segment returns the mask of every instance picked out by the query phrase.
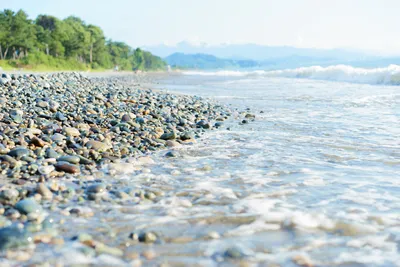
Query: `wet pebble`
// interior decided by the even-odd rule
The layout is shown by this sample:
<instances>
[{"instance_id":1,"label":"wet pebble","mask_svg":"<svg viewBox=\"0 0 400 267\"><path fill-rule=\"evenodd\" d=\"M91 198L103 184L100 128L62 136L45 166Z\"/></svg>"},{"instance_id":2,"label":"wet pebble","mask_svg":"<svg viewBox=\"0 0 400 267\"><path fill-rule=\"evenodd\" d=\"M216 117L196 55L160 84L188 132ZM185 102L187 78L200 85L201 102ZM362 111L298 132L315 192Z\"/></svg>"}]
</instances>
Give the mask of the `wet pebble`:
<instances>
[{"instance_id":1,"label":"wet pebble","mask_svg":"<svg viewBox=\"0 0 400 267\"><path fill-rule=\"evenodd\" d=\"M42 209L41 205L36 202L33 198L26 198L16 203L15 208L20 212L23 214L38 213L42 211Z\"/></svg>"},{"instance_id":2,"label":"wet pebble","mask_svg":"<svg viewBox=\"0 0 400 267\"><path fill-rule=\"evenodd\" d=\"M240 248L236 247L230 247L232 248L228 248L224 253L224 256L228 258L235 259L239 259L245 257L246 255Z\"/></svg>"},{"instance_id":3,"label":"wet pebble","mask_svg":"<svg viewBox=\"0 0 400 267\"><path fill-rule=\"evenodd\" d=\"M105 191L106 190L106 186L103 184L95 184L90 186L85 190L89 193L101 193Z\"/></svg>"},{"instance_id":4,"label":"wet pebble","mask_svg":"<svg viewBox=\"0 0 400 267\"><path fill-rule=\"evenodd\" d=\"M160 139L165 140L171 140L176 139L176 133L172 131L171 132L165 133L161 135Z\"/></svg>"},{"instance_id":5,"label":"wet pebble","mask_svg":"<svg viewBox=\"0 0 400 267\"><path fill-rule=\"evenodd\" d=\"M200 121L196 123L197 127L205 129L210 129L211 127L211 126L210 122L209 122L205 120L200 120Z\"/></svg>"},{"instance_id":6,"label":"wet pebble","mask_svg":"<svg viewBox=\"0 0 400 267\"><path fill-rule=\"evenodd\" d=\"M76 174L80 172L80 170L79 166L72 164L69 163L64 161L60 161L56 163L55 168L58 171L62 171L67 173Z\"/></svg>"},{"instance_id":7,"label":"wet pebble","mask_svg":"<svg viewBox=\"0 0 400 267\"><path fill-rule=\"evenodd\" d=\"M179 157L179 153L176 151L168 151L165 155L165 157L170 158L172 158Z\"/></svg>"},{"instance_id":8,"label":"wet pebble","mask_svg":"<svg viewBox=\"0 0 400 267\"><path fill-rule=\"evenodd\" d=\"M142 242L145 243L152 243L156 242L158 238L156 234L152 232L143 232L138 234L136 233L132 233L130 234L130 238L136 241Z\"/></svg>"},{"instance_id":9,"label":"wet pebble","mask_svg":"<svg viewBox=\"0 0 400 267\"><path fill-rule=\"evenodd\" d=\"M37 189L36 189L38 193L42 195L44 199L52 199L53 194L52 193L48 187L43 183L39 183L37 186Z\"/></svg>"},{"instance_id":10,"label":"wet pebble","mask_svg":"<svg viewBox=\"0 0 400 267\"><path fill-rule=\"evenodd\" d=\"M32 243L32 238L24 229L17 226L11 226L0 229L0 250L17 248L24 247Z\"/></svg>"}]
</instances>

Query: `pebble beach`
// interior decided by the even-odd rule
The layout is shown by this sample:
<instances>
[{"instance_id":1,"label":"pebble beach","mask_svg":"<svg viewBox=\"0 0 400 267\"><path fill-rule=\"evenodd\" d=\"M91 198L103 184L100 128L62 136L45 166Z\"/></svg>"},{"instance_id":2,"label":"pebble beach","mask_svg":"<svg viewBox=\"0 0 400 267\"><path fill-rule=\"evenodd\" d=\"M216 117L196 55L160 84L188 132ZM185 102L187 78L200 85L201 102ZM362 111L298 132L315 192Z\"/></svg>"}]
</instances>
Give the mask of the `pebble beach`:
<instances>
[{"instance_id":1,"label":"pebble beach","mask_svg":"<svg viewBox=\"0 0 400 267\"><path fill-rule=\"evenodd\" d=\"M15 266L26 265L33 266L96 265L139 266L144 262L150 264L157 255L151 248L152 243L185 242L185 237L181 240L127 224L115 230L106 221L119 221L114 212L114 206L119 210L140 209L141 205L162 203L170 190L168 184L158 183L147 176L151 173L151 166L158 164L149 155L157 151L165 161L179 156L179 148L192 145L205 133L221 127L230 114L229 110L215 102L198 97L173 94L143 88L140 84L144 76L130 75L86 76L74 72L46 74L2 74L0 81L0 207L0 266ZM140 178L140 182L134 183L118 178L127 174ZM192 206L191 201L181 200L183 206ZM218 233L212 232L206 238L217 238Z\"/></svg>"},{"instance_id":2,"label":"pebble beach","mask_svg":"<svg viewBox=\"0 0 400 267\"><path fill-rule=\"evenodd\" d=\"M398 168L399 162L397 115L398 98L397 87L297 79L208 75L185 73L77 73L17 74L3 74L0 83L0 266L339 266L398 266L399 226Z\"/></svg>"}]
</instances>

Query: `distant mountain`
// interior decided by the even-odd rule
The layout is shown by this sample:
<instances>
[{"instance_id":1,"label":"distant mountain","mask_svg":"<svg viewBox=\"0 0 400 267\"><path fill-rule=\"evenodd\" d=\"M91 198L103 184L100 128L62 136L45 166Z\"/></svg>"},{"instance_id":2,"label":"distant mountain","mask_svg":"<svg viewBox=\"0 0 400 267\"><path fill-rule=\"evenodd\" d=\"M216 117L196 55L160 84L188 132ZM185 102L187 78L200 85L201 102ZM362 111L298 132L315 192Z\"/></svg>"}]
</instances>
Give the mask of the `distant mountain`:
<instances>
[{"instance_id":1,"label":"distant mountain","mask_svg":"<svg viewBox=\"0 0 400 267\"><path fill-rule=\"evenodd\" d=\"M256 67L260 65L259 63L253 60L242 60L224 59L218 58L212 55L204 54L190 54L178 53L174 53L164 58L164 59L170 66L174 67L194 69L219 69L242 68L251 68Z\"/></svg>"},{"instance_id":2,"label":"distant mountain","mask_svg":"<svg viewBox=\"0 0 400 267\"><path fill-rule=\"evenodd\" d=\"M285 46L268 46L253 44L237 44L211 45L203 44L197 45L186 42L181 42L174 46L164 45L146 46L142 48L162 57L166 57L174 53L195 54L208 54L220 58L241 60L245 59L250 60L260 61L297 56L302 57L311 58L315 60L336 60L349 61L362 60L369 57L364 53L352 50L338 49L326 49L304 48L300 48Z\"/></svg>"}]
</instances>

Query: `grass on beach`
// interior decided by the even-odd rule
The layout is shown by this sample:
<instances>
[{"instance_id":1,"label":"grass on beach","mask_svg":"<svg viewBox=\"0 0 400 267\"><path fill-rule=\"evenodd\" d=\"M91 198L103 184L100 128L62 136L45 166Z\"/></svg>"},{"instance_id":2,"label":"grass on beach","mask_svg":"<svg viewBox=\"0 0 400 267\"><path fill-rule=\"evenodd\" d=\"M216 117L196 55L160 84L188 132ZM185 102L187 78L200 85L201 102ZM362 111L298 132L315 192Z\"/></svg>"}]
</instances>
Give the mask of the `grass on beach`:
<instances>
[{"instance_id":1,"label":"grass on beach","mask_svg":"<svg viewBox=\"0 0 400 267\"><path fill-rule=\"evenodd\" d=\"M0 67L4 70L18 70L43 71L63 71L72 70L76 71L81 70L87 70L90 68L86 64L80 63L74 60L57 59L49 57L45 57L44 60L36 60L32 62L26 62L23 60L0 60Z\"/></svg>"}]
</instances>

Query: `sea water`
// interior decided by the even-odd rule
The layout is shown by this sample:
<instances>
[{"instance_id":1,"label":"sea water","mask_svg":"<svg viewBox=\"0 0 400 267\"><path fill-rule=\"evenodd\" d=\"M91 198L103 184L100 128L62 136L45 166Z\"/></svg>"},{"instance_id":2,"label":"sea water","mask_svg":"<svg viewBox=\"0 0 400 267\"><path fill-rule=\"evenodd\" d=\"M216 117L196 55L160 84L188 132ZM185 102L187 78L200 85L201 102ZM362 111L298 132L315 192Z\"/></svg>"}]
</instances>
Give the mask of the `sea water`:
<instances>
[{"instance_id":1,"label":"sea water","mask_svg":"<svg viewBox=\"0 0 400 267\"><path fill-rule=\"evenodd\" d=\"M182 157L167 164L167 168L180 170L171 183L181 197L171 200L171 205L183 197L190 199L191 207L179 207L171 216L175 219L172 224L180 234L199 237L215 231L221 238L210 240L190 242L184 246L164 246L172 255L189 253L188 258L208 260L209 265L226 256L226 251L233 247L251 262L289 266L298 264L324 266L400 266L400 86L390 85L391 74L384 80L370 76L382 75L382 69L362 74L346 74L345 79L355 81L350 84L334 77L312 76L308 79L290 78L259 72L246 73L240 72L190 72L160 80L159 89L188 94L193 94L216 99L230 107L237 119L226 123L224 129L211 132L195 146L184 149ZM247 124L239 125L242 110L255 115L256 119ZM340 81L328 81L334 78Z\"/></svg>"}]
</instances>

